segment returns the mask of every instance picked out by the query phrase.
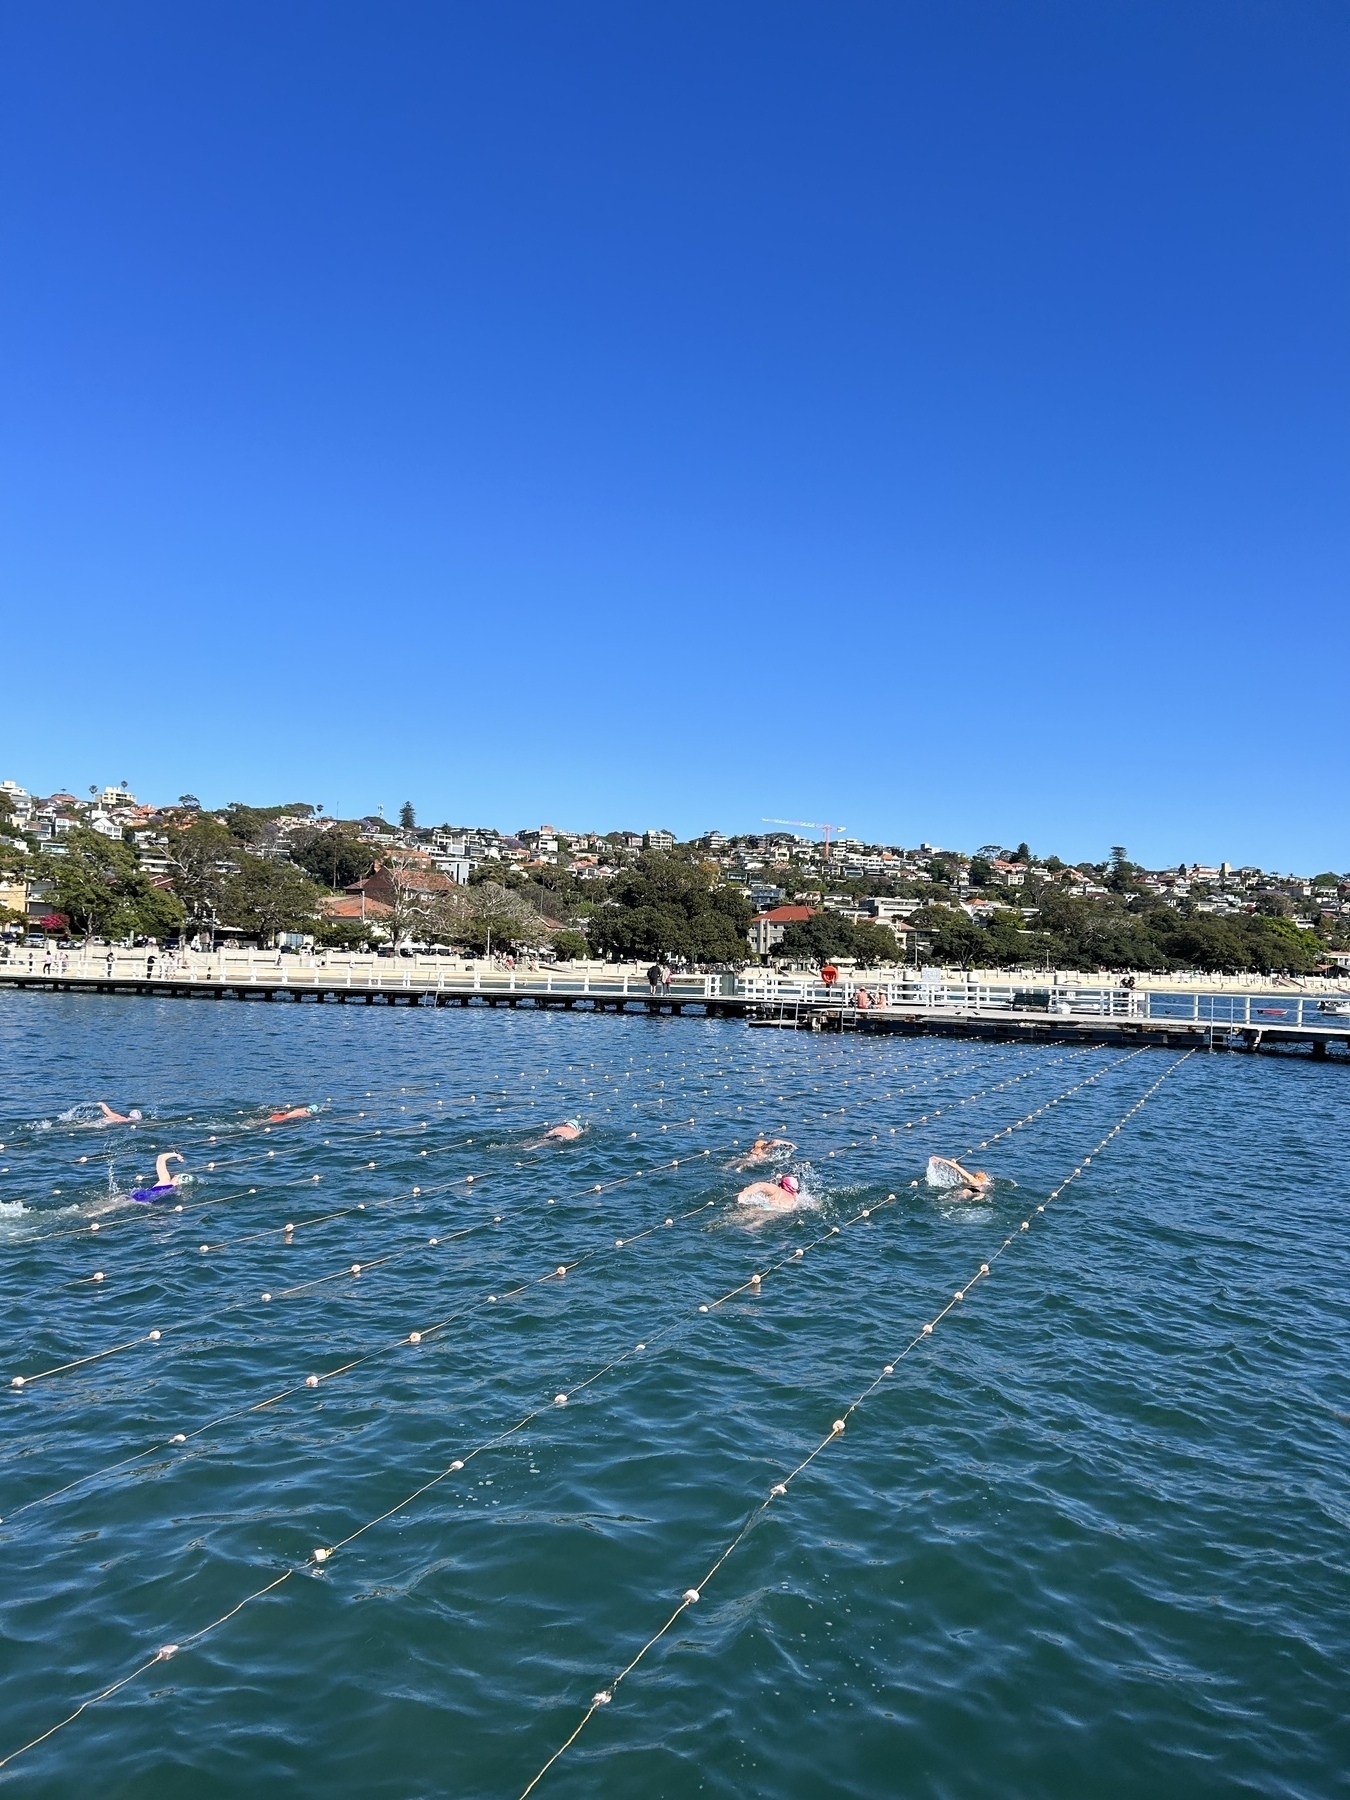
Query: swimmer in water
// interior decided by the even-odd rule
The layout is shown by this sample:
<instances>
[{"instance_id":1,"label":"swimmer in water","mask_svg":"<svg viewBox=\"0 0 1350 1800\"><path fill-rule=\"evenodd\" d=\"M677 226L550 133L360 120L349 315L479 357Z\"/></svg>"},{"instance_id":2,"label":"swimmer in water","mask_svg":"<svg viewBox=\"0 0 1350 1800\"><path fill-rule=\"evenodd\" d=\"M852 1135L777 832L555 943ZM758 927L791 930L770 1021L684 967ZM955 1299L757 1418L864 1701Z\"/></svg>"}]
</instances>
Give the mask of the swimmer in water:
<instances>
[{"instance_id":1,"label":"swimmer in water","mask_svg":"<svg viewBox=\"0 0 1350 1800\"><path fill-rule=\"evenodd\" d=\"M957 1161L932 1155L929 1160L926 1178L929 1185L946 1189L951 1199L964 1200L981 1198L987 1195L993 1184L993 1178L984 1171L968 1171Z\"/></svg>"},{"instance_id":2,"label":"swimmer in water","mask_svg":"<svg viewBox=\"0 0 1350 1800\"><path fill-rule=\"evenodd\" d=\"M545 1141L550 1140L568 1142L576 1140L582 1135L583 1127L580 1121L575 1119L569 1119L560 1124L553 1127L545 1133Z\"/></svg>"},{"instance_id":3,"label":"swimmer in water","mask_svg":"<svg viewBox=\"0 0 1350 1800\"><path fill-rule=\"evenodd\" d=\"M790 1210L794 1205L800 1190L798 1180L790 1174L785 1173L778 1176L773 1182L761 1181L750 1184L740 1192L737 1198L740 1205L782 1210Z\"/></svg>"},{"instance_id":4,"label":"swimmer in water","mask_svg":"<svg viewBox=\"0 0 1350 1800\"><path fill-rule=\"evenodd\" d=\"M97 1102L104 1123L136 1123L142 1120L141 1110L133 1108L125 1115L116 1112L104 1102Z\"/></svg>"},{"instance_id":5,"label":"swimmer in water","mask_svg":"<svg viewBox=\"0 0 1350 1800\"><path fill-rule=\"evenodd\" d=\"M269 1116L269 1122L282 1122L309 1118L317 1112L317 1108L313 1106L304 1106L290 1109L273 1111Z\"/></svg>"},{"instance_id":6,"label":"swimmer in water","mask_svg":"<svg viewBox=\"0 0 1350 1800\"><path fill-rule=\"evenodd\" d=\"M754 1142L742 1160L746 1166L766 1162L779 1154L789 1154L797 1148L794 1142L785 1139L767 1138L760 1136Z\"/></svg>"},{"instance_id":7,"label":"swimmer in water","mask_svg":"<svg viewBox=\"0 0 1350 1800\"><path fill-rule=\"evenodd\" d=\"M159 1154L156 1163L156 1185L132 1190L130 1196L133 1201L146 1204L173 1197L176 1193L182 1177L170 1175L168 1166L172 1161L183 1162L183 1157L174 1151Z\"/></svg>"}]
</instances>

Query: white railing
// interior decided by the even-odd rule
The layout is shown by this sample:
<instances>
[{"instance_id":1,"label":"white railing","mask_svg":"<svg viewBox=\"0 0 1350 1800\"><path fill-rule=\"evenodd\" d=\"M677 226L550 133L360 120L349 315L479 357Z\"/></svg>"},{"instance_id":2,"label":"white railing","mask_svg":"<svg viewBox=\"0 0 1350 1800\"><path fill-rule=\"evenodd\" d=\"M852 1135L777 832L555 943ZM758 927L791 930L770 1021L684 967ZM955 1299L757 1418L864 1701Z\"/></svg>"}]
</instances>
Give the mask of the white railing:
<instances>
[{"instance_id":1,"label":"white railing","mask_svg":"<svg viewBox=\"0 0 1350 1800\"><path fill-rule=\"evenodd\" d=\"M1141 997L1147 1002L1147 1018L1158 1021L1176 1020L1229 1027L1273 1028L1277 1027L1350 1029L1350 995L1342 989L1315 993L1235 993L1193 992L1170 990L1151 990Z\"/></svg>"},{"instance_id":2,"label":"white railing","mask_svg":"<svg viewBox=\"0 0 1350 1800\"><path fill-rule=\"evenodd\" d=\"M737 994L761 1003L857 1007L860 992L866 995L864 1006L879 1010L893 1008L969 1014L1003 1011L1037 1011L1055 1015L1138 1016L1138 998L1132 990L1118 987L1038 984L1033 976L1024 982L993 983L969 978L951 978L936 970L907 974L850 975L829 986L812 976L783 977L770 971L754 971L737 978Z\"/></svg>"},{"instance_id":3,"label":"white railing","mask_svg":"<svg viewBox=\"0 0 1350 1800\"><path fill-rule=\"evenodd\" d=\"M603 965L514 967L420 956L396 959L349 955L282 954L261 951L181 952L90 948L61 952L22 948L0 959L0 972L67 979L176 985L204 982L231 986L280 986L299 990L340 988L375 992L476 993L546 997L550 995L621 999L653 996L644 971ZM723 976L681 973L655 992L659 998L685 1003L716 997L723 992Z\"/></svg>"},{"instance_id":4,"label":"white railing","mask_svg":"<svg viewBox=\"0 0 1350 1800\"><path fill-rule=\"evenodd\" d=\"M789 975L755 968L736 975L678 973L656 996L681 1005L724 997L771 1005L854 1008L863 989L869 1006L968 1016L1017 1010L1065 1016L1170 1020L1229 1028L1350 1028L1350 987L1343 982L1264 992L1254 984L1239 991L1174 985L1133 987L1033 975L992 980L935 969L849 972L829 986L813 974ZM595 964L531 967L423 956L393 959L355 954L287 953L257 951L179 952L89 948L60 951L22 946L0 954L0 973L76 980L283 986L293 991L341 989L378 993L585 997L598 1001L651 999L645 969Z\"/></svg>"}]
</instances>

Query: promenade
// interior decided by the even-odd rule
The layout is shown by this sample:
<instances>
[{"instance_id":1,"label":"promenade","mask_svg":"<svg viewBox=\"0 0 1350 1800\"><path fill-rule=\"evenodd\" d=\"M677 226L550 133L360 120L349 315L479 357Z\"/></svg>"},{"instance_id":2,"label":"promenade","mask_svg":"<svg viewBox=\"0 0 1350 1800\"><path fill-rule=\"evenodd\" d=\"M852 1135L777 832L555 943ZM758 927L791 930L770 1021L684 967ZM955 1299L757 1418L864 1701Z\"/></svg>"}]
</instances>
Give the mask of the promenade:
<instances>
[{"instance_id":1,"label":"promenade","mask_svg":"<svg viewBox=\"0 0 1350 1800\"><path fill-rule=\"evenodd\" d=\"M1344 983L1255 984L1137 978L1132 985L1108 978L1022 972L961 974L935 969L858 972L827 986L816 977L756 968L736 973L680 973L653 991L644 967L596 964L533 966L423 955L400 957L244 951L201 953L100 949L59 952L25 948L0 961L0 988L232 1001L553 1009L739 1018L756 1027L1198 1047L1229 1050L1306 1049L1319 1059L1350 1054L1350 986Z\"/></svg>"}]
</instances>

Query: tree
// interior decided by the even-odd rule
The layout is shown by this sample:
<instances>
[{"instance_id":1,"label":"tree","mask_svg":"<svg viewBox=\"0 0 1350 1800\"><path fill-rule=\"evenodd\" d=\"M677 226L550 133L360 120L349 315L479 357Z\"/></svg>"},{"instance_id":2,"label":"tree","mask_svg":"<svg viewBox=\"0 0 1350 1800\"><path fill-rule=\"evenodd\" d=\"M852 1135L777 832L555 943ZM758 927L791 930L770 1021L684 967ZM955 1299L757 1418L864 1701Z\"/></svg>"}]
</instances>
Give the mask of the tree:
<instances>
[{"instance_id":1,"label":"tree","mask_svg":"<svg viewBox=\"0 0 1350 1800\"><path fill-rule=\"evenodd\" d=\"M184 794L179 797L178 802L179 807L191 811L201 811L201 801L193 794Z\"/></svg>"},{"instance_id":2,"label":"tree","mask_svg":"<svg viewBox=\"0 0 1350 1800\"><path fill-rule=\"evenodd\" d=\"M986 965L1000 967L1015 966L1033 958L1037 952L1026 935L1022 914L1008 910L999 910L982 928L986 940L984 958Z\"/></svg>"},{"instance_id":3,"label":"tree","mask_svg":"<svg viewBox=\"0 0 1350 1800\"><path fill-rule=\"evenodd\" d=\"M563 930L554 935L553 946L558 959L572 961L584 959L589 955L589 943L582 933L571 930Z\"/></svg>"},{"instance_id":4,"label":"tree","mask_svg":"<svg viewBox=\"0 0 1350 1800\"><path fill-rule=\"evenodd\" d=\"M547 941L548 927L542 916L519 894L495 883L485 881L472 889L460 889L450 902L459 914L458 926L452 935L476 950L489 950L494 946L502 950L536 947Z\"/></svg>"},{"instance_id":5,"label":"tree","mask_svg":"<svg viewBox=\"0 0 1350 1800\"><path fill-rule=\"evenodd\" d=\"M713 866L658 852L643 852L632 869L614 880L611 903L599 908L593 916L589 940L594 953L616 959L679 958L691 961L743 961L748 953L747 936L752 915L749 904L741 893L720 884L720 872Z\"/></svg>"},{"instance_id":6,"label":"tree","mask_svg":"<svg viewBox=\"0 0 1350 1800\"><path fill-rule=\"evenodd\" d=\"M376 897L390 909L380 923L388 932L395 947L412 938L428 938L436 935L443 902L440 893L427 885L427 864L410 856L396 854L380 864L377 871L381 879Z\"/></svg>"},{"instance_id":7,"label":"tree","mask_svg":"<svg viewBox=\"0 0 1350 1800\"><path fill-rule=\"evenodd\" d=\"M221 909L229 923L266 942L280 932L307 930L313 926L322 896L320 890L293 864L244 854L225 885Z\"/></svg>"},{"instance_id":8,"label":"tree","mask_svg":"<svg viewBox=\"0 0 1350 1800\"><path fill-rule=\"evenodd\" d=\"M289 853L292 859L314 879L339 892L370 872L373 860L368 847L349 832L331 826L328 830L307 830L294 832L289 839Z\"/></svg>"},{"instance_id":9,"label":"tree","mask_svg":"<svg viewBox=\"0 0 1350 1800\"><path fill-rule=\"evenodd\" d=\"M1152 914L1135 912L1123 897L1093 900L1067 895L1057 886L1047 883L1037 900L1044 953L1051 959L1067 967L1166 969L1170 958L1150 924ZM1160 902L1155 909L1170 921L1175 915Z\"/></svg>"},{"instance_id":10,"label":"tree","mask_svg":"<svg viewBox=\"0 0 1350 1800\"><path fill-rule=\"evenodd\" d=\"M414 829L416 823L415 810L411 801L405 801L400 810L400 825L402 829L410 831Z\"/></svg>"},{"instance_id":11,"label":"tree","mask_svg":"<svg viewBox=\"0 0 1350 1800\"><path fill-rule=\"evenodd\" d=\"M234 838L240 843L251 844L261 840L266 827L282 816L309 818L317 810L310 803L294 802L276 806L259 808L249 806L239 802L231 802L225 809L224 822Z\"/></svg>"},{"instance_id":12,"label":"tree","mask_svg":"<svg viewBox=\"0 0 1350 1800\"><path fill-rule=\"evenodd\" d=\"M49 885L52 911L65 917L74 932L111 938L141 935L166 936L180 927L184 911L175 893L156 887L140 868L134 851L124 841L109 839L90 830L77 829L64 838L64 855L43 857L35 873Z\"/></svg>"},{"instance_id":13,"label":"tree","mask_svg":"<svg viewBox=\"0 0 1350 1800\"><path fill-rule=\"evenodd\" d=\"M184 907L189 921L198 928L209 927L217 916L224 897L227 883L238 867L237 845L226 827L210 815L197 815L188 826L171 828L166 833L166 852L173 888Z\"/></svg>"},{"instance_id":14,"label":"tree","mask_svg":"<svg viewBox=\"0 0 1350 1800\"><path fill-rule=\"evenodd\" d=\"M988 939L986 933L963 913L955 909L935 907L924 909L925 919L920 929L932 931L930 955L937 964L954 965L966 970L985 962L988 957ZM915 915L914 923L918 924L920 915Z\"/></svg>"},{"instance_id":15,"label":"tree","mask_svg":"<svg viewBox=\"0 0 1350 1800\"><path fill-rule=\"evenodd\" d=\"M852 923L837 912L823 910L814 912L811 918L789 924L773 953L786 959L820 963L837 958L855 960L857 955L857 934Z\"/></svg>"},{"instance_id":16,"label":"tree","mask_svg":"<svg viewBox=\"0 0 1350 1800\"><path fill-rule=\"evenodd\" d=\"M867 921L859 921L853 925L854 945L853 954L856 962L862 967L871 967L885 963L894 963L899 960L900 952L895 935L887 926Z\"/></svg>"},{"instance_id":17,"label":"tree","mask_svg":"<svg viewBox=\"0 0 1350 1800\"><path fill-rule=\"evenodd\" d=\"M1290 920L1253 916L1242 921L1242 939L1253 967L1267 973L1301 974L1311 972L1320 960L1323 952L1323 944L1315 932L1300 928Z\"/></svg>"},{"instance_id":18,"label":"tree","mask_svg":"<svg viewBox=\"0 0 1350 1800\"><path fill-rule=\"evenodd\" d=\"M1179 919L1165 941L1171 958L1182 966L1217 972L1233 973L1250 966L1250 958L1241 932L1228 921L1200 916L1184 920Z\"/></svg>"},{"instance_id":19,"label":"tree","mask_svg":"<svg viewBox=\"0 0 1350 1800\"><path fill-rule=\"evenodd\" d=\"M369 943L372 926L362 921L321 919L316 925L314 935L316 944L333 949L356 950Z\"/></svg>"},{"instance_id":20,"label":"tree","mask_svg":"<svg viewBox=\"0 0 1350 1800\"><path fill-rule=\"evenodd\" d=\"M971 885L977 887L983 887L987 885L993 872L991 863L983 857L975 856L970 863L968 879Z\"/></svg>"},{"instance_id":21,"label":"tree","mask_svg":"<svg viewBox=\"0 0 1350 1800\"><path fill-rule=\"evenodd\" d=\"M1114 892L1123 893L1136 884L1139 871L1136 865L1128 860L1125 846L1116 845L1111 847L1111 852L1107 884Z\"/></svg>"}]
</instances>

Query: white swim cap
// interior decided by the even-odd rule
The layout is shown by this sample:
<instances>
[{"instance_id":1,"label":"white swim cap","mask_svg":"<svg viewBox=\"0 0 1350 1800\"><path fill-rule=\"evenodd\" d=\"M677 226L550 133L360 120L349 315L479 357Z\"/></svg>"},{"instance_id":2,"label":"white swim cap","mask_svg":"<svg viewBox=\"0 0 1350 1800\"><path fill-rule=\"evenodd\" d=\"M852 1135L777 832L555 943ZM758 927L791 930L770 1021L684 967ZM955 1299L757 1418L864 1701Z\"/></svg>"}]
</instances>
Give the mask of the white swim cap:
<instances>
[{"instance_id":1,"label":"white swim cap","mask_svg":"<svg viewBox=\"0 0 1350 1800\"><path fill-rule=\"evenodd\" d=\"M128 1115L129 1119L138 1121L142 1119L142 1114L139 1109L131 1108Z\"/></svg>"}]
</instances>

